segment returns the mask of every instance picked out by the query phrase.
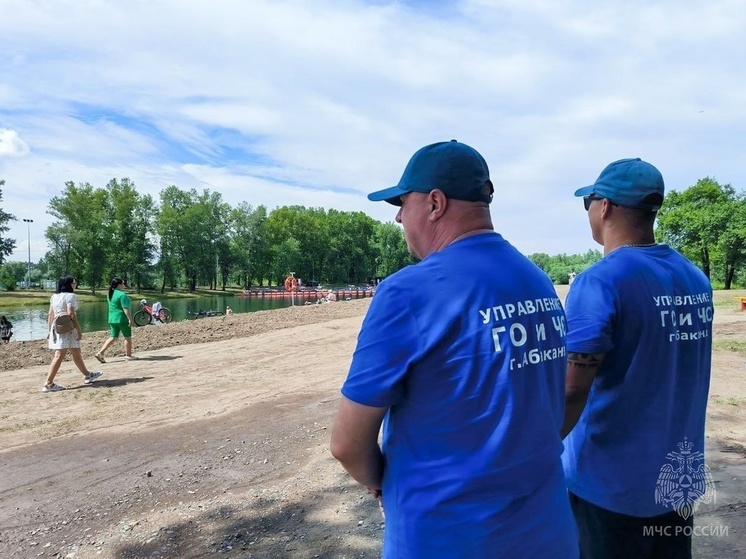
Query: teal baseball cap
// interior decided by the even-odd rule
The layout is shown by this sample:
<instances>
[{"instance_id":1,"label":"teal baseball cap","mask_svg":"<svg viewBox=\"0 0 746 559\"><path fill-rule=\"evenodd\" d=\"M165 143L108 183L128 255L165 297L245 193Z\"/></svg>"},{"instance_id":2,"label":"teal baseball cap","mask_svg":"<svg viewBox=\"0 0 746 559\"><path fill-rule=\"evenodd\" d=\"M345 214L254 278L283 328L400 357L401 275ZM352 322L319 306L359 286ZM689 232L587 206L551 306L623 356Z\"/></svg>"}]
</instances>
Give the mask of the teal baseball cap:
<instances>
[{"instance_id":1,"label":"teal baseball cap","mask_svg":"<svg viewBox=\"0 0 746 559\"><path fill-rule=\"evenodd\" d=\"M644 161L639 158L629 158L612 162L603 170L594 184L579 189L575 192L575 196L582 197L594 195L607 199L616 204L630 208L657 211L662 206L665 188L663 178L659 170L651 164Z\"/></svg>"},{"instance_id":2,"label":"teal baseball cap","mask_svg":"<svg viewBox=\"0 0 746 559\"><path fill-rule=\"evenodd\" d=\"M410 192L428 193L438 188L449 198L469 201L491 203L494 189L489 177L489 171L486 161L475 149L463 143L452 140L445 142L439 142L423 147L414 154L408 163L398 185L371 193L367 197L372 201L385 201L397 206L401 205L400 197Z\"/></svg>"}]
</instances>

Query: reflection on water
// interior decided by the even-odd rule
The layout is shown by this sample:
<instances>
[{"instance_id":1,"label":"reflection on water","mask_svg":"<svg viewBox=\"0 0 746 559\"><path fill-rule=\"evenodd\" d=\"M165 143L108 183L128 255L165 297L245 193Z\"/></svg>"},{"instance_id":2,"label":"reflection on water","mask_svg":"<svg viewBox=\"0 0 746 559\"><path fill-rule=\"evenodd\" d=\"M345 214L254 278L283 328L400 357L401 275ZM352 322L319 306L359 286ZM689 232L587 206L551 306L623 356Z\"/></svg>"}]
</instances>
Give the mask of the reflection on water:
<instances>
[{"instance_id":1,"label":"reflection on water","mask_svg":"<svg viewBox=\"0 0 746 559\"><path fill-rule=\"evenodd\" d=\"M10 342L24 340L41 339L45 338L47 334L47 309L33 308L35 309L29 309L6 311L4 313L6 317L13 325L13 335Z\"/></svg>"},{"instance_id":2,"label":"reflection on water","mask_svg":"<svg viewBox=\"0 0 746 559\"><path fill-rule=\"evenodd\" d=\"M174 321L189 319L190 313L211 310L224 312L226 306L230 306L235 313L241 313L282 308L309 301L314 302L317 297L306 295L303 300L286 297L239 297L232 295L214 295L216 296L167 300L164 305L171 310ZM47 338L47 315L48 307L0 311L0 314L4 314L13 325L13 336L10 341L39 340ZM84 332L108 330L108 304L103 303L81 303L78 313L79 320ZM131 294L133 313L139 310L139 295ZM148 304L154 303L156 299L149 299Z\"/></svg>"}]
</instances>

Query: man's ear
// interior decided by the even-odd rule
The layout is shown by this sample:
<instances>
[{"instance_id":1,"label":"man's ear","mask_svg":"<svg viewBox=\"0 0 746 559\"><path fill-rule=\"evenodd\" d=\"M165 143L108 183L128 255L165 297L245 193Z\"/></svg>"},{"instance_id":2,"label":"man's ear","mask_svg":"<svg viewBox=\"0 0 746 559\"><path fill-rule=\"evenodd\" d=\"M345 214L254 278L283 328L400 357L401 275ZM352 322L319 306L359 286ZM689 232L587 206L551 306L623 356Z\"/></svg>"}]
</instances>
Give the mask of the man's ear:
<instances>
[{"instance_id":1,"label":"man's ear","mask_svg":"<svg viewBox=\"0 0 746 559\"><path fill-rule=\"evenodd\" d=\"M613 205L610 200L606 199L603 199L602 202L601 215L604 219L609 217L609 216L613 211Z\"/></svg>"},{"instance_id":2,"label":"man's ear","mask_svg":"<svg viewBox=\"0 0 746 559\"><path fill-rule=\"evenodd\" d=\"M444 193L440 189L431 190L428 196L428 203L430 206L430 210L428 218L430 221L434 222L440 219L445 212L448 204L448 199Z\"/></svg>"}]
</instances>

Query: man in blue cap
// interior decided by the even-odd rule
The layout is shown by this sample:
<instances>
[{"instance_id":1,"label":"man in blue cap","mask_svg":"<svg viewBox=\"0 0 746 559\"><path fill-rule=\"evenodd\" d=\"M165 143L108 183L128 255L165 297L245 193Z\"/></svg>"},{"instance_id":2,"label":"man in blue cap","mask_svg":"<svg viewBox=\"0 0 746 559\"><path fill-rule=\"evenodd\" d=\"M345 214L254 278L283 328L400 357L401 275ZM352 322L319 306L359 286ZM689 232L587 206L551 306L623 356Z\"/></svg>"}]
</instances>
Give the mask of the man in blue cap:
<instances>
[{"instance_id":1,"label":"man in blue cap","mask_svg":"<svg viewBox=\"0 0 746 559\"><path fill-rule=\"evenodd\" d=\"M398 185L369 195L369 200L384 200L400 208L395 220L402 225L409 251L422 262L405 268L381 282L363 323L332 433L332 453L358 482L380 501L386 522L382 557L400 559L577 558L577 537L562 473L560 428L562 423L566 362L563 308L548 277L493 230L489 207L494 192L487 165L477 150L453 140L426 146L413 155ZM383 440L379 448L378 435L383 422Z\"/></svg>"},{"instance_id":2,"label":"man in blue cap","mask_svg":"<svg viewBox=\"0 0 746 559\"><path fill-rule=\"evenodd\" d=\"M711 286L704 273L671 247L654 242L654 220L664 198L664 181L656 167L639 159L622 159L607 166L594 184L575 191L583 199L594 240L604 247L604 259L576 276L566 300L568 365L566 393L564 466L580 537L581 558L681 559L691 557L692 515L699 499L713 497L712 478L704 462L704 425L710 375L713 307Z\"/></svg>"}]
</instances>

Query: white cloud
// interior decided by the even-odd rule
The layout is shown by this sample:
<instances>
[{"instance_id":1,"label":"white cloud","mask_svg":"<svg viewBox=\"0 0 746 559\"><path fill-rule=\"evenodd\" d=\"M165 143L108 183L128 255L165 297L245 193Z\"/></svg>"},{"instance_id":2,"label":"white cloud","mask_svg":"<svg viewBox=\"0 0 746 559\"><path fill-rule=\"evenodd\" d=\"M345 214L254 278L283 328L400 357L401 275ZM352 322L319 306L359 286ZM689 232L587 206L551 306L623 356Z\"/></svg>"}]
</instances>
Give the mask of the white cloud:
<instances>
[{"instance_id":1,"label":"white cloud","mask_svg":"<svg viewBox=\"0 0 746 559\"><path fill-rule=\"evenodd\" d=\"M593 247L582 207L572 196L573 189L593 181L608 161L638 155L661 167L669 187L683 188L708 175L746 189L741 146L746 120L746 80L741 69L746 47L740 36L746 17L739 0L611 2L530 0L464 0L456 2L296 0L276 1L137 0L129 3L66 0L45 3L5 0L0 26L0 74L0 179L5 179L3 209L18 216L35 215L32 234L43 244L43 231L52 221L43 211L68 179L103 186L112 178L130 177L141 191L156 196L166 186L217 190L230 204L301 205L365 211L377 219L393 220L394 208L368 202L364 193L396 183L411 153L426 143L455 138L477 147L489 162L498 194L493 212L499 230L526 252L582 252ZM26 230L13 228L10 235L25 239ZM7 157L8 149L25 157Z\"/></svg>"},{"instance_id":2,"label":"white cloud","mask_svg":"<svg viewBox=\"0 0 746 559\"><path fill-rule=\"evenodd\" d=\"M27 143L21 139L19 135L15 130L5 129L0 129L0 157L16 157L25 155L29 153L30 149Z\"/></svg>"}]
</instances>

